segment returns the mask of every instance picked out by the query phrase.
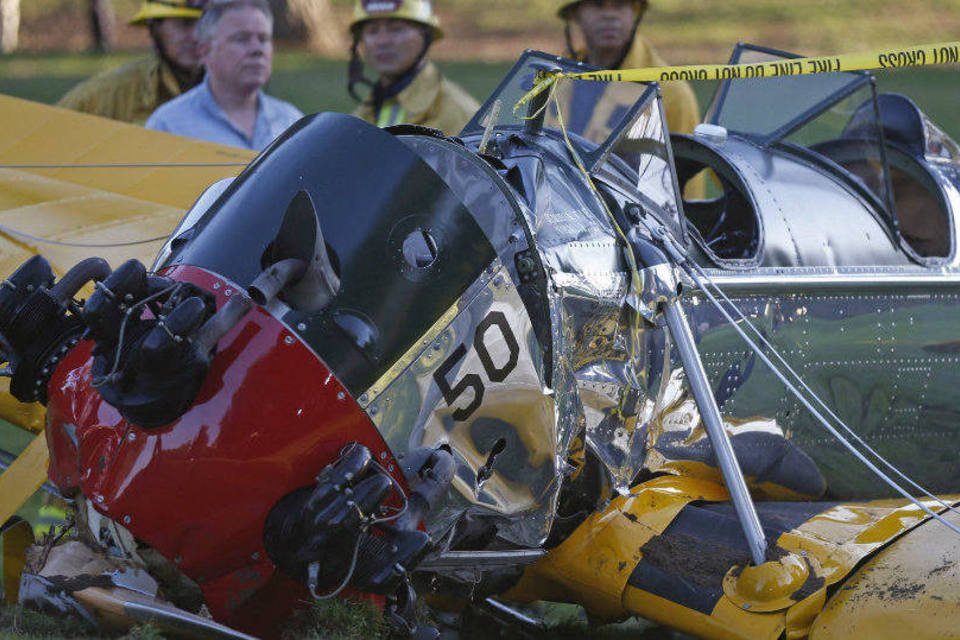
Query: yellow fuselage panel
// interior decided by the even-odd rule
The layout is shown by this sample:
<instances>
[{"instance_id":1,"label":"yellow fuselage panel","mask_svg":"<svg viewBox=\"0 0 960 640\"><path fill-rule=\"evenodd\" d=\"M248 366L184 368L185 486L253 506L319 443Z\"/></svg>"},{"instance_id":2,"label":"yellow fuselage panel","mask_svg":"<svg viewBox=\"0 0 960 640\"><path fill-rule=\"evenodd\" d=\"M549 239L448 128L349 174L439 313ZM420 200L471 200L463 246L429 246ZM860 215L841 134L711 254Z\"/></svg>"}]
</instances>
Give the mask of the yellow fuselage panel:
<instances>
[{"instance_id":1,"label":"yellow fuselage panel","mask_svg":"<svg viewBox=\"0 0 960 640\"><path fill-rule=\"evenodd\" d=\"M843 583L814 622L810 635L811 640L824 640L856 638L885 638L914 640L960 638L960 538L940 523L928 521L883 549ZM955 524L960 524L960 517L948 513L947 518Z\"/></svg>"},{"instance_id":2,"label":"yellow fuselage panel","mask_svg":"<svg viewBox=\"0 0 960 640\"><path fill-rule=\"evenodd\" d=\"M729 513L712 522L711 514L724 513L707 505L729 500L722 486L700 479L664 476L633 488L629 495L613 500L606 509L591 516L550 554L527 569L519 583L503 597L516 601L552 600L580 603L596 618L614 620L636 615L705 638L752 640L799 640L818 628L819 637L891 637L882 621L888 617L905 626L921 624L922 616L941 614L955 627L960 629L960 611L956 611L960 580L960 542L952 532L929 519L921 509L905 501L839 504L802 502L757 503L771 547L769 561L759 567L747 567L749 555L737 524L733 528L736 539L731 547ZM892 595L905 602L915 595L927 606L898 612L883 611L884 599ZM742 545L742 561L720 562L717 557L734 557ZM680 516L690 510L701 514L693 518ZM929 500L929 508L941 507Z\"/></svg>"}]
</instances>

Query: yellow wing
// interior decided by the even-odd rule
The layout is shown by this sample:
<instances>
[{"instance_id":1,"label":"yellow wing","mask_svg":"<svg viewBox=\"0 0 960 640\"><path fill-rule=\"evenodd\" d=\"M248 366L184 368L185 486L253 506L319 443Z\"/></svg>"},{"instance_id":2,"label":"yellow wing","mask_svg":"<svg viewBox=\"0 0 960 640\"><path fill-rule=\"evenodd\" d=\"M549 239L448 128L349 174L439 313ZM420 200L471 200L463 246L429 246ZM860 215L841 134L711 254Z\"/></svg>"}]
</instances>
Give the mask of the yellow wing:
<instances>
[{"instance_id":1,"label":"yellow wing","mask_svg":"<svg viewBox=\"0 0 960 640\"><path fill-rule=\"evenodd\" d=\"M165 239L206 186L222 178L237 175L255 155L252 151L208 143L148 130L136 126L0 95L0 192L0 279L10 274L32 254L42 253L59 276L80 260L95 255L107 259L113 267L132 257L149 265ZM17 473L0 475L0 524L6 521L46 478L47 454L44 441L37 441L15 465ZM20 404L9 395L7 381L0 382L0 418L37 433L44 429L43 406Z\"/></svg>"}]
</instances>

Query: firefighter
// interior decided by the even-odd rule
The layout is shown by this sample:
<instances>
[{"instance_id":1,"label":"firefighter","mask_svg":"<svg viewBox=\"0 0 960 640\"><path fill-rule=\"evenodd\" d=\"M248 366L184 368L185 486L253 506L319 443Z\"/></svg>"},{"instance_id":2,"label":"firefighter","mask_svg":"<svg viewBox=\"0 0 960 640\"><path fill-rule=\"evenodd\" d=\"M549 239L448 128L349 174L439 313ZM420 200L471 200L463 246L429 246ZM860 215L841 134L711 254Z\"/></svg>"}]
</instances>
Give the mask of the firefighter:
<instances>
[{"instance_id":1,"label":"firefighter","mask_svg":"<svg viewBox=\"0 0 960 640\"><path fill-rule=\"evenodd\" d=\"M361 103L353 115L382 127L404 123L416 124L439 129L451 136L457 134L480 106L464 89L445 78L427 56L431 44L443 36L437 16L433 12L429 0L357 0L350 28L353 39L349 69L348 91ZM363 77L363 62L370 65L379 76L373 83ZM363 101L356 93L356 84L369 84L371 90Z\"/></svg>"},{"instance_id":2,"label":"firefighter","mask_svg":"<svg viewBox=\"0 0 960 640\"><path fill-rule=\"evenodd\" d=\"M565 35L568 54L577 59L601 68L612 69L641 68L667 65L648 41L637 31L648 6L648 0L561 0L557 14L565 23ZM668 82L660 85L670 132L691 133L700 120L698 103L690 85L685 82ZM573 43L572 25L577 27L586 45L583 49L576 49Z\"/></svg>"},{"instance_id":3,"label":"firefighter","mask_svg":"<svg viewBox=\"0 0 960 640\"><path fill-rule=\"evenodd\" d=\"M115 69L108 70L75 86L58 102L58 106L118 120L142 124L157 107L198 84L204 74L199 61L194 26L208 0L145 0L129 24L147 27L153 42L154 53Z\"/></svg>"}]
</instances>

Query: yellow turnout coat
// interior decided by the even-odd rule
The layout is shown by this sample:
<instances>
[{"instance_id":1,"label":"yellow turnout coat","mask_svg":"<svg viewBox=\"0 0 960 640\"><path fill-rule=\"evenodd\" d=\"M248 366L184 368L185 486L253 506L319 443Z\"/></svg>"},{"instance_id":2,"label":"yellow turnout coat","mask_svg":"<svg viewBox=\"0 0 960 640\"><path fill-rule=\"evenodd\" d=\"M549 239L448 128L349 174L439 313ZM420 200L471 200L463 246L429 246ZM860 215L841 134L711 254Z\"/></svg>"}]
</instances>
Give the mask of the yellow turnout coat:
<instances>
[{"instance_id":1,"label":"yellow turnout coat","mask_svg":"<svg viewBox=\"0 0 960 640\"><path fill-rule=\"evenodd\" d=\"M75 86L56 104L60 107L131 123L143 124L149 115L160 105L182 93L171 69L157 54L132 61L117 68L105 71Z\"/></svg>"},{"instance_id":2,"label":"yellow turnout coat","mask_svg":"<svg viewBox=\"0 0 960 640\"><path fill-rule=\"evenodd\" d=\"M456 135L479 108L479 103L463 89L454 83L446 79L432 62L428 62L420 71L409 85L394 97L385 101L378 112L374 108L372 92L362 104L352 114L377 126L384 127L402 123L421 125L438 129L449 135Z\"/></svg>"}]
</instances>

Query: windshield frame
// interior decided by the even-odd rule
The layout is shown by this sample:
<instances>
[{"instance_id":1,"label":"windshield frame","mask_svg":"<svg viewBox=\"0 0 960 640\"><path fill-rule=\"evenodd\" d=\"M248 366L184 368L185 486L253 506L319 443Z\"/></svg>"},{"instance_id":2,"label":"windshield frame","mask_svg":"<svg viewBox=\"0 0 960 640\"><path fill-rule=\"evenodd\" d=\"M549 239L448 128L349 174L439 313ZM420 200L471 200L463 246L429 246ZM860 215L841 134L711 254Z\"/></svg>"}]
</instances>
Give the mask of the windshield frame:
<instances>
[{"instance_id":1,"label":"windshield frame","mask_svg":"<svg viewBox=\"0 0 960 640\"><path fill-rule=\"evenodd\" d=\"M673 232L678 241L685 244L688 238L686 230L685 217L667 121L659 84L654 82L628 83L640 86L637 97L602 142L596 143L568 130L566 138L576 151L591 178L606 182L615 181L622 192L625 188L635 194L642 204ZM676 220L670 212L659 216L660 208L639 186L640 170L625 161L613 162L612 157L617 155L617 146L630 135L636 122L651 107L659 120L666 156L664 160L669 172L676 212ZM601 70L590 65L539 51L529 49L524 52L461 132L462 137L483 136L486 128L483 123L488 114L492 112L497 101L501 100L500 120L505 109L513 109L513 104L504 104L501 97L517 86L518 79L534 65L556 68L563 72L583 72ZM497 123L492 129L498 132L513 132L522 136L525 129L521 118L515 115L516 123ZM563 131L550 125L539 133L566 143Z\"/></svg>"},{"instance_id":2,"label":"windshield frame","mask_svg":"<svg viewBox=\"0 0 960 640\"><path fill-rule=\"evenodd\" d=\"M877 93L873 76L867 71L846 71L838 72L848 76L852 81L839 90L828 95L808 109L799 113L769 134L762 134L750 131L729 130L744 136L763 146L768 146L785 138L818 117L834 105L866 86L870 85L875 103ZM727 79L721 81L705 113L704 123L724 126L719 121L732 85L737 79ZM729 64L739 64L742 56L745 52L756 52L788 60L803 58L801 55L773 48L746 43L737 43L731 55Z\"/></svg>"},{"instance_id":3,"label":"windshield frame","mask_svg":"<svg viewBox=\"0 0 960 640\"><path fill-rule=\"evenodd\" d=\"M494 105L504 92L513 87L520 71L530 66L530 62L537 62L556 67L563 72L577 73L603 70L591 65L540 51L526 49L490 95L460 132L459 136L482 135L486 128L482 122L492 110ZM601 143L595 143L568 131L569 138L583 161L586 168L591 172L598 166L633 123L639 113L645 109L649 100L658 95L658 85L654 83L631 83L644 86L644 91L639 94L637 99L625 113L619 123ZM516 125L502 124L495 126L495 130L511 130L522 131L523 127L519 121ZM505 108L512 110L514 105L501 103L501 114ZM562 132L556 128L556 132L562 136Z\"/></svg>"}]
</instances>

